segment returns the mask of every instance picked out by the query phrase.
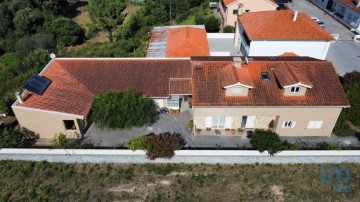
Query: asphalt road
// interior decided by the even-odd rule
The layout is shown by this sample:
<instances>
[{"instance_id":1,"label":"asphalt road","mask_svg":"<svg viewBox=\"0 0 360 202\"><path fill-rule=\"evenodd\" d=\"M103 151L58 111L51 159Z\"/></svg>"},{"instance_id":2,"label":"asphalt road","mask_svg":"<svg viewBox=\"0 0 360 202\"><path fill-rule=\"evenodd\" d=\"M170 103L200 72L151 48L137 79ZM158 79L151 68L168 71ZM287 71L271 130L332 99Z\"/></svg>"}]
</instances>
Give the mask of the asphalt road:
<instances>
[{"instance_id":1,"label":"asphalt road","mask_svg":"<svg viewBox=\"0 0 360 202\"><path fill-rule=\"evenodd\" d=\"M311 3L307 1L303 0L294 0L291 5L291 9L306 13L312 17L316 17L320 20L325 22L326 26L325 30L327 30L331 34L339 34L338 40L332 42L327 55L326 60L333 62L335 68L338 74L342 75L348 72L355 71L353 70L360 71L360 41L354 41L353 38L355 34L349 31L349 29L337 21L331 16L326 13Z\"/></svg>"}]
</instances>

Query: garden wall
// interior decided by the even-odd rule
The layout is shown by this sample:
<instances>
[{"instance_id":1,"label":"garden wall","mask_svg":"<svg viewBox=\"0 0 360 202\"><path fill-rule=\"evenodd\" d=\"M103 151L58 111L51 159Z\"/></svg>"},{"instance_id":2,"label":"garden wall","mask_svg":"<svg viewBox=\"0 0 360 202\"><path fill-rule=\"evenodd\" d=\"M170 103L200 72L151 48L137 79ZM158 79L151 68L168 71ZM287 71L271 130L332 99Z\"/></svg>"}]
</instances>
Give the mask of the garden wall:
<instances>
[{"instance_id":1,"label":"garden wall","mask_svg":"<svg viewBox=\"0 0 360 202\"><path fill-rule=\"evenodd\" d=\"M186 150L176 151L176 155L171 159L158 159L154 161L148 160L144 151L118 150L79 150L49 149L0 149L0 160L15 160L38 161L73 163L202 163L213 164L217 163L226 164L230 164L234 163L241 164L264 163L275 163L273 164L285 163L360 163L360 150L324 151L284 151L273 156L269 156L266 152L262 154L257 151L221 150Z\"/></svg>"}]
</instances>

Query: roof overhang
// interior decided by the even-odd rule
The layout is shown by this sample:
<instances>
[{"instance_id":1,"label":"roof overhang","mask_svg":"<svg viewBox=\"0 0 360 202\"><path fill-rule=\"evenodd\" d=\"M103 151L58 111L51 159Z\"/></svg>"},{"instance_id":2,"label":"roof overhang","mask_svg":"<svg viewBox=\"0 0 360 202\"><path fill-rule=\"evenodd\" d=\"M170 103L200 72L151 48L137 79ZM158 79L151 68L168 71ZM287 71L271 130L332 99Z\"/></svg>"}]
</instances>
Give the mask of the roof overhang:
<instances>
[{"instance_id":1,"label":"roof overhang","mask_svg":"<svg viewBox=\"0 0 360 202\"><path fill-rule=\"evenodd\" d=\"M240 86L252 89L254 87L250 86L247 86L249 85L241 84L239 81L238 83L230 85L223 87L226 89L231 87Z\"/></svg>"},{"instance_id":2,"label":"roof overhang","mask_svg":"<svg viewBox=\"0 0 360 202\"><path fill-rule=\"evenodd\" d=\"M298 83L285 86L283 86L283 88L287 88L292 87L300 86L308 88L312 88L312 86L307 85L303 84L300 82L298 82Z\"/></svg>"}]
</instances>

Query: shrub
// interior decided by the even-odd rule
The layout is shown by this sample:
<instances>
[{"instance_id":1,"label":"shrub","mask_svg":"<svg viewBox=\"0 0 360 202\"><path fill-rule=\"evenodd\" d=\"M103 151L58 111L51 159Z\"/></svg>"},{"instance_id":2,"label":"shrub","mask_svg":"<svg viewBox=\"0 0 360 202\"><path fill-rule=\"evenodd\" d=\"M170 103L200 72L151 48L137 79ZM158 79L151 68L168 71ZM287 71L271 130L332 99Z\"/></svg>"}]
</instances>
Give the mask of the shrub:
<instances>
[{"instance_id":1,"label":"shrub","mask_svg":"<svg viewBox=\"0 0 360 202\"><path fill-rule=\"evenodd\" d=\"M234 33L235 31L235 27L230 25L226 25L224 28L223 32L226 33Z\"/></svg>"},{"instance_id":2,"label":"shrub","mask_svg":"<svg viewBox=\"0 0 360 202\"><path fill-rule=\"evenodd\" d=\"M147 97L142 97L138 91L131 89L129 89L124 92L116 93L118 92L104 92L94 99L93 104L93 109L91 117L95 124L100 127L104 127L113 129L117 129L128 128L136 126L142 126L153 121L156 117L157 113L156 105L152 99Z\"/></svg>"},{"instance_id":3,"label":"shrub","mask_svg":"<svg viewBox=\"0 0 360 202\"><path fill-rule=\"evenodd\" d=\"M0 148L19 148L28 147L35 143L35 134L32 132L26 129L22 129L22 131L13 130L11 129L5 128L0 134Z\"/></svg>"},{"instance_id":4,"label":"shrub","mask_svg":"<svg viewBox=\"0 0 360 202\"><path fill-rule=\"evenodd\" d=\"M86 143L82 142L82 140L78 138L68 138L66 134L62 133L57 133L59 134L56 134L54 139L53 140L53 148L56 149L80 149L93 148L93 147L92 143Z\"/></svg>"},{"instance_id":5,"label":"shrub","mask_svg":"<svg viewBox=\"0 0 360 202\"><path fill-rule=\"evenodd\" d=\"M356 126L360 126L360 101L359 103L360 97L360 72L353 71L344 75L343 82L344 82L343 86L348 99L350 103L351 107L343 110L345 114L346 119L348 119L352 124Z\"/></svg>"},{"instance_id":6,"label":"shrub","mask_svg":"<svg viewBox=\"0 0 360 202\"><path fill-rule=\"evenodd\" d=\"M325 150L340 150L342 149L341 146L340 146L337 144L333 144L325 142L321 142L323 143L319 143L318 146L317 144L318 148Z\"/></svg>"},{"instance_id":7,"label":"shrub","mask_svg":"<svg viewBox=\"0 0 360 202\"><path fill-rule=\"evenodd\" d=\"M193 120L190 120L187 125L187 126L189 129L193 129L194 125Z\"/></svg>"},{"instance_id":8,"label":"shrub","mask_svg":"<svg viewBox=\"0 0 360 202\"><path fill-rule=\"evenodd\" d=\"M285 140L282 144L283 146L283 150L300 150L300 146L298 144L294 143L290 143Z\"/></svg>"},{"instance_id":9,"label":"shrub","mask_svg":"<svg viewBox=\"0 0 360 202\"><path fill-rule=\"evenodd\" d=\"M343 111L338 118L338 119L333 130L333 133L340 137L353 136L354 134L349 125L346 121L345 114L345 112Z\"/></svg>"},{"instance_id":10,"label":"shrub","mask_svg":"<svg viewBox=\"0 0 360 202\"><path fill-rule=\"evenodd\" d=\"M213 15L211 16L207 18L206 17L205 23L205 27L207 32L214 33L219 32L220 28L220 20L214 16Z\"/></svg>"},{"instance_id":11,"label":"shrub","mask_svg":"<svg viewBox=\"0 0 360 202\"><path fill-rule=\"evenodd\" d=\"M5 99L1 98L0 99L0 114L2 114L7 113L8 109L7 105L8 105L7 101Z\"/></svg>"},{"instance_id":12,"label":"shrub","mask_svg":"<svg viewBox=\"0 0 360 202\"><path fill-rule=\"evenodd\" d=\"M205 23L206 18L205 17L202 13L196 13L195 16L195 23L198 25L204 25Z\"/></svg>"},{"instance_id":13,"label":"shrub","mask_svg":"<svg viewBox=\"0 0 360 202\"><path fill-rule=\"evenodd\" d=\"M146 153L149 159L154 160L157 158L167 158L169 159L173 157L175 153L173 152L176 150L180 150L183 145L183 141L178 134L163 133L158 135L150 134L149 135L147 141L147 151Z\"/></svg>"},{"instance_id":14,"label":"shrub","mask_svg":"<svg viewBox=\"0 0 360 202\"><path fill-rule=\"evenodd\" d=\"M128 147L129 149L134 151L137 150L145 150L147 148L147 144L148 136L146 135L141 135L141 136L130 139L128 143Z\"/></svg>"},{"instance_id":15,"label":"shrub","mask_svg":"<svg viewBox=\"0 0 360 202\"><path fill-rule=\"evenodd\" d=\"M256 129L254 133L250 135L249 134L250 142L258 151L262 153L262 152L267 151L271 156L275 154L276 153L281 151L283 147L279 136L277 133L270 131L268 131Z\"/></svg>"}]
</instances>

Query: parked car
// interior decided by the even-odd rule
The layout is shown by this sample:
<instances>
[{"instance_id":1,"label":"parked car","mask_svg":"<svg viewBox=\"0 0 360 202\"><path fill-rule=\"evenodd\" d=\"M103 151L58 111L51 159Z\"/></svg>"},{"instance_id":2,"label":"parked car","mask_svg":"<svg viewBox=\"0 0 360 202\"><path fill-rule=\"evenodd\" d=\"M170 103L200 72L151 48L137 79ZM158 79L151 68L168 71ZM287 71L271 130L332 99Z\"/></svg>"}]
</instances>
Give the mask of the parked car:
<instances>
[{"instance_id":1,"label":"parked car","mask_svg":"<svg viewBox=\"0 0 360 202\"><path fill-rule=\"evenodd\" d=\"M318 22L320 20L316 17L311 17L312 20L316 22Z\"/></svg>"},{"instance_id":2,"label":"parked car","mask_svg":"<svg viewBox=\"0 0 360 202\"><path fill-rule=\"evenodd\" d=\"M325 28L325 23L322 21L318 21L317 24L323 28Z\"/></svg>"},{"instance_id":3,"label":"parked car","mask_svg":"<svg viewBox=\"0 0 360 202\"><path fill-rule=\"evenodd\" d=\"M218 7L218 3L216 2L209 2L208 6L211 8L217 8Z\"/></svg>"}]
</instances>

